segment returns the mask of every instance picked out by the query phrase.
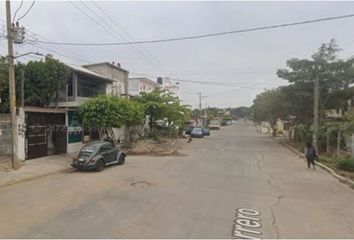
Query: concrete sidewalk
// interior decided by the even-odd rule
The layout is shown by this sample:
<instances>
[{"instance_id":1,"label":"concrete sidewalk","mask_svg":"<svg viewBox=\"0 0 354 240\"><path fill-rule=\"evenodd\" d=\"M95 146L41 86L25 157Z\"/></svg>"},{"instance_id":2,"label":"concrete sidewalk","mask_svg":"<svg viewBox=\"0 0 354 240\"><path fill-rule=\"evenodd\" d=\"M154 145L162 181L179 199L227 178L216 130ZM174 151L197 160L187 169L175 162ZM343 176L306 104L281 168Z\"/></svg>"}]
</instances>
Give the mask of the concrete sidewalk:
<instances>
[{"instance_id":1,"label":"concrete sidewalk","mask_svg":"<svg viewBox=\"0 0 354 240\"><path fill-rule=\"evenodd\" d=\"M336 172L336 170L331 168L320 162L316 161L316 165L319 166L325 170L334 177L338 179L341 182L346 184L352 188L354 189L354 181L347 177L341 175ZM288 143L288 139L286 137L280 136L276 136L278 137L272 137L275 141L289 149L300 157L304 158L304 153L301 152Z\"/></svg>"},{"instance_id":2,"label":"concrete sidewalk","mask_svg":"<svg viewBox=\"0 0 354 240\"><path fill-rule=\"evenodd\" d=\"M76 153L72 153L70 154L66 154L54 155L35 159L27 160L21 164L21 168L18 170L14 170L10 168L10 163L6 162L0 163L0 187L11 185L16 183L25 181L49 175L60 172L68 171L73 168L69 165L72 163L72 158L78 154Z\"/></svg>"}]
</instances>

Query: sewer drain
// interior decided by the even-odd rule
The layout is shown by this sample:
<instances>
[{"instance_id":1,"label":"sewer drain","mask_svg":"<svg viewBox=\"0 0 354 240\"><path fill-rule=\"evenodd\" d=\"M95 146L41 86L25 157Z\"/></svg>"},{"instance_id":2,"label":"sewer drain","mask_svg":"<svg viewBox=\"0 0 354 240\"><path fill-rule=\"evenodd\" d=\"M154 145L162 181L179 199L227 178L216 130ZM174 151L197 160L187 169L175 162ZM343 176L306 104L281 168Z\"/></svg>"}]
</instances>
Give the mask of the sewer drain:
<instances>
[{"instance_id":1,"label":"sewer drain","mask_svg":"<svg viewBox=\"0 0 354 240\"><path fill-rule=\"evenodd\" d=\"M134 182L130 184L132 187L140 188L144 188L149 186L153 186L152 185L150 182L144 181L136 181L138 182Z\"/></svg>"}]
</instances>

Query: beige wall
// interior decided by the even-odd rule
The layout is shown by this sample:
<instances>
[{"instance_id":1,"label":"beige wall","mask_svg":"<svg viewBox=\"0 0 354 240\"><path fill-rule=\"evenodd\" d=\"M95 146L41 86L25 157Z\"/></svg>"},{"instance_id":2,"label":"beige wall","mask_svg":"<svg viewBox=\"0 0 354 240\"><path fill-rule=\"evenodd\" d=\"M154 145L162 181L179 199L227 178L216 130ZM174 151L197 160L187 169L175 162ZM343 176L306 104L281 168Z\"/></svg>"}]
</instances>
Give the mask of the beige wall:
<instances>
[{"instance_id":1,"label":"beige wall","mask_svg":"<svg viewBox=\"0 0 354 240\"><path fill-rule=\"evenodd\" d=\"M115 81L113 84L113 88L120 89L121 89L119 95L123 94L128 92L128 85L124 83L128 83L128 72L123 71L108 65L92 65L94 66L90 66L84 67L92 71L97 73L102 76L106 78L111 79Z\"/></svg>"}]
</instances>

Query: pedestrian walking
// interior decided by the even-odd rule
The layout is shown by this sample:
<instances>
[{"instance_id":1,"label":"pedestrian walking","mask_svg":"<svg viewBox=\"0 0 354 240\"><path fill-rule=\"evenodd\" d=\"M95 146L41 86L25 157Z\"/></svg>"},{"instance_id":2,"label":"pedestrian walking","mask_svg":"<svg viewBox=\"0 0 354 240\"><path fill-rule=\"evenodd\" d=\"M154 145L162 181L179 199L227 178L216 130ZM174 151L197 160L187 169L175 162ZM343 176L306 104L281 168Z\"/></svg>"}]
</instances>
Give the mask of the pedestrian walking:
<instances>
[{"instance_id":1,"label":"pedestrian walking","mask_svg":"<svg viewBox=\"0 0 354 240\"><path fill-rule=\"evenodd\" d=\"M308 142L306 145L305 151L305 155L307 162L308 168L310 169L312 164L312 166L315 171L315 159L319 159L318 158L317 152L315 148L312 144L313 143Z\"/></svg>"}]
</instances>

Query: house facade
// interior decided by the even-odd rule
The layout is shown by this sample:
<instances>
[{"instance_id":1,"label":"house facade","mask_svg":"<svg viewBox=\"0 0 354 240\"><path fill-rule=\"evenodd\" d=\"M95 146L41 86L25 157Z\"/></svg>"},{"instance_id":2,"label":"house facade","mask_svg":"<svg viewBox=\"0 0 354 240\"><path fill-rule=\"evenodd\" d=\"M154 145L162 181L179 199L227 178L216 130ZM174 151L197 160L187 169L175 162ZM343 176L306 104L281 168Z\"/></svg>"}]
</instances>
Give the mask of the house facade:
<instances>
[{"instance_id":1,"label":"house facade","mask_svg":"<svg viewBox=\"0 0 354 240\"><path fill-rule=\"evenodd\" d=\"M83 67L107 79L113 80L112 81L112 85L109 86L106 93L109 94L117 96L128 96L129 83L128 80L129 76L129 72L126 70L120 67L120 64L116 64L107 62L102 62L104 63L99 63L87 65L84 65Z\"/></svg>"},{"instance_id":2,"label":"house facade","mask_svg":"<svg viewBox=\"0 0 354 240\"><path fill-rule=\"evenodd\" d=\"M160 85L156 82L147 78L129 78L129 95L132 96L137 96L141 93L149 93L156 89L160 87Z\"/></svg>"},{"instance_id":3,"label":"house facade","mask_svg":"<svg viewBox=\"0 0 354 240\"><path fill-rule=\"evenodd\" d=\"M70 70L70 76L65 87L59 90L57 100L49 105L49 108L37 107L27 107L19 108L17 120L18 126L23 130L19 130L18 139L18 156L20 160L42 157L55 154L68 153L79 151L85 142L92 140L98 140L98 132L94 129L84 129L79 122L78 107L92 97L102 94L111 94L119 96L123 96L127 91L127 87L128 71L109 63L101 63L84 66L80 66L65 64ZM124 139L124 132L120 129L115 129L116 136Z\"/></svg>"},{"instance_id":4,"label":"house facade","mask_svg":"<svg viewBox=\"0 0 354 240\"><path fill-rule=\"evenodd\" d=\"M179 99L180 99L180 86L178 82L175 82L170 79L171 78L165 77L162 82L161 87L164 90L166 90L173 94L173 95Z\"/></svg>"},{"instance_id":5,"label":"house facade","mask_svg":"<svg viewBox=\"0 0 354 240\"><path fill-rule=\"evenodd\" d=\"M80 66L66 64L69 69L71 70L69 79L66 86L59 91L59 98L57 103L51 103L50 107L55 107L76 108L86 101L91 97L102 94L107 94L112 87L113 83L113 80L102 76L90 70Z\"/></svg>"}]
</instances>

